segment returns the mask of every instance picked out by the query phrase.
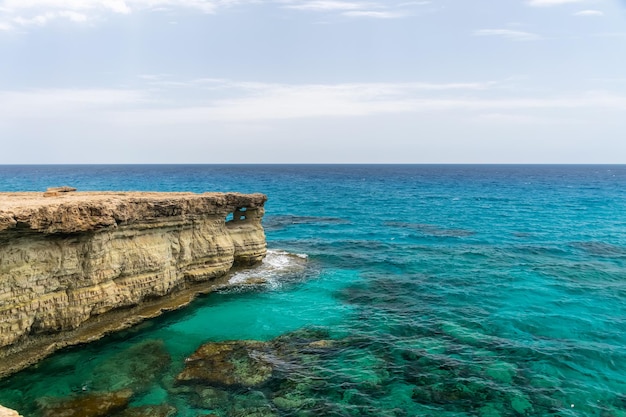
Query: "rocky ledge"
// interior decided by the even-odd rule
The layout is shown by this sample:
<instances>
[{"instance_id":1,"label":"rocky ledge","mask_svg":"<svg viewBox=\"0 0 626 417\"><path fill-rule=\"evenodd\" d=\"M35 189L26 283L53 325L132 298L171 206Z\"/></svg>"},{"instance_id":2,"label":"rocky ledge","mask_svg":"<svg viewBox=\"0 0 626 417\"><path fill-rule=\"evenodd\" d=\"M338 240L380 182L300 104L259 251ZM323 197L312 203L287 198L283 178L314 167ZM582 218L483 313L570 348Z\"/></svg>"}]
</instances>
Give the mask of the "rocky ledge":
<instances>
[{"instance_id":1,"label":"rocky ledge","mask_svg":"<svg viewBox=\"0 0 626 417\"><path fill-rule=\"evenodd\" d=\"M261 194L213 193L76 192L65 187L43 193L0 193L0 376L22 369L61 347L97 339L109 332L131 326L141 320L188 303L197 293L210 291L233 267L251 265L262 260L266 253L265 235L261 224L266 196Z\"/></svg>"}]
</instances>

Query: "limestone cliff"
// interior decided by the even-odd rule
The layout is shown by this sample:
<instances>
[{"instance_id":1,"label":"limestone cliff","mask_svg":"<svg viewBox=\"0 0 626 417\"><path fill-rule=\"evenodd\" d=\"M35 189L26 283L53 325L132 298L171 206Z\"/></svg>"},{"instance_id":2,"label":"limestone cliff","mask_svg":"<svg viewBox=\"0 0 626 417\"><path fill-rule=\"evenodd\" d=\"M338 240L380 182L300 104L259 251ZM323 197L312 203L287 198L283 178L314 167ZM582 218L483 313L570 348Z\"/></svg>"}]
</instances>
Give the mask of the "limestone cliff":
<instances>
[{"instance_id":1,"label":"limestone cliff","mask_svg":"<svg viewBox=\"0 0 626 417\"><path fill-rule=\"evenodd\" d=\"M114 193L53 192L44 196L40 193L0 193L0 375L12 372L59 347L99 337L119 325L120 317L139 313L133 307L150 304L156 299L174 299L178 293L201 282L207 282L224 275L235 265L250 265L262 260L266 252L265 236L261 224L266 198L263 194L177 193ZM117 317L111 323L92 325L96 318L109 315ZM143 316L150 317L159 313L142 311ZM91 326L88 337L80 330ZM137 320L129 319L124 322L130 325Z\"/></svg>"}]
</instances>

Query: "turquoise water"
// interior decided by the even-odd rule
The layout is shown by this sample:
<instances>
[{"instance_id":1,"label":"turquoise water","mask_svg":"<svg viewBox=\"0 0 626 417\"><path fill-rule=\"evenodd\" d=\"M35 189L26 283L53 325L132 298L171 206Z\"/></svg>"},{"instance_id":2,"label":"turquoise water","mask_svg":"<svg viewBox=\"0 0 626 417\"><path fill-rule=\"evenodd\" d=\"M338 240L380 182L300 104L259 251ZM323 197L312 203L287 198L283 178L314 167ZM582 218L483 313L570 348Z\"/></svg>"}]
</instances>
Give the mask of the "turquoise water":
<instances>
[{"instance_id":1,"label":"turquoise water","mask_svg":"<svg viewBox=\"0 0 626 417\"><path fill-rule=\"evenodd\" d=\"M34 416L58 400L132 387L131 406L166 403L176 408L178 416L220 415L313 416L626 416L626 166L5 166L0 168L0 191L42 190L49 186L72 185L84 190L236 191L265 193L269 196L264 223L271 253L265 265L249 274L265 278L268 283L256 286L240 285L198 299L189 308L169 314L93 344L68 349L23 372L0 382L0 403ZM292 352L276 361L272 379L255 387L215 387L228 401L199 400L200 387L184 386L174 380L186 365L185 359L205 342L261 340ZM310 343L324 343L332 347L310 351Z\"/></svg>"}]
</instances>

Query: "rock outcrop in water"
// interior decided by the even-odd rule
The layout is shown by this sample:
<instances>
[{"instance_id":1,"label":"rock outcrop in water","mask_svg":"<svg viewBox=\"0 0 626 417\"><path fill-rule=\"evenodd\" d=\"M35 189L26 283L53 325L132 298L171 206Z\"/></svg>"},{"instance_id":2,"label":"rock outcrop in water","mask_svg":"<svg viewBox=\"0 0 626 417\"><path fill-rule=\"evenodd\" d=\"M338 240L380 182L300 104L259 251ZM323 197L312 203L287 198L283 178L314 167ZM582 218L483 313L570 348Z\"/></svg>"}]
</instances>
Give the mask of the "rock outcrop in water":
<instances>
[{"instance_id":1,"label":"rock outcrop in water","mask_svg":"<svg viewBox=\"0 0 626 417\"><path fill-rule=\"evenodd\" d=\"M261 194L177 193L76 192L64 189L46 193L46 198L40 193L0 193L0 375L11 373L32 363L60 347L96 339L108 332L127 327L143 319L189 302L189 293L207 292L207 283L228 273L233 266L253 264L262 260L266 252L265 236L261 224L266 196Z\"/></svg>"}]
</instances>

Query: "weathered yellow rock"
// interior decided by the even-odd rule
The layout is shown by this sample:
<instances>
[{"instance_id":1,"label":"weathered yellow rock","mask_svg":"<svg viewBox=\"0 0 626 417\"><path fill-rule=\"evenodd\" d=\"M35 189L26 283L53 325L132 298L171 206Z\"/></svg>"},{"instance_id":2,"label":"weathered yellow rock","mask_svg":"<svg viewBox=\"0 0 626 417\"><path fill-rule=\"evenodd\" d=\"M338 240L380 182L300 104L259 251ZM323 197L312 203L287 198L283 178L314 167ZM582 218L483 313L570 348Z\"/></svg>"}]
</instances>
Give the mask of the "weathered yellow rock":
<instances>
[{"instance_id":1,"label":"weathered yellow rock","mask_svg":"<svg viewBox=\"0 0 626 417\"><path fill-rule=\"evenodd\" d=\"M204 282L226 274L233 265L250 265L262 260L266 252L265 236L261 224L266 198L263 194L209 193L116 193L68 192L53 198L45 198L39 193L0 193L0 375L4 374L2 356L8 352L13 354L39 336L76 329L91 318L124 307L139 305L145 300L164 296L195 282ZM235 213L232 221L225 222L229 213Z\"/></svg>"},{"instance_id":2,"label":"weathered yellow rock","mask_svg":"<svg viewBox=\"0 0 626 417\"><path fill-rule=\"evenodd\" d=\"M77 191L77 189L72 187L64 186L62 187L56 187L48 188L46 192L44 192L43 197L56 197L63 193L73 192Z\"/></svg>"},{"instance_id":3,"label":"weathered yellow rock","mask_svg":"<svg viewBox=\"0 0 626 417\"><path fill-rule=\"evenodd\" d=\"M19 413L11 409L6 408L0 405L0 417L22 417Z\"/></svg>"},{"instance_id":4,"label":"weathered yellow rock","mask_svg":"<svg viewBox=\"0 0 626 417\"><path fill-rule=\"evenodd\" d=\"M0 417L23 417L18 412L9 408L4 407L0 405Z\"/></svg>"}]
</instances>

